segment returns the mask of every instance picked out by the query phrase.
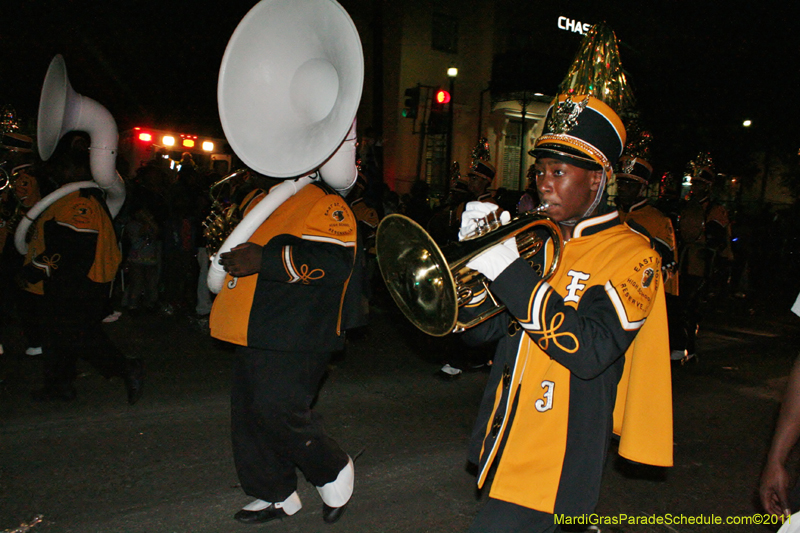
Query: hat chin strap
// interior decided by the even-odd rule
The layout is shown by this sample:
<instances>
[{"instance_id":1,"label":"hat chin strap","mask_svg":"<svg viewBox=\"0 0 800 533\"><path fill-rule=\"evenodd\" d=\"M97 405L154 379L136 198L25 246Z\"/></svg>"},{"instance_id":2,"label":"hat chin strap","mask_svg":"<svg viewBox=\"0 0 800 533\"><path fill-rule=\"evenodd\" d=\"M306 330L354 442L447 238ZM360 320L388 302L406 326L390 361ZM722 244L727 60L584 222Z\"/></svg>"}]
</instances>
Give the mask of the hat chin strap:
<instances>
[{"instance_id":1,"label":"hat chin strap","mask_svg":"<svg viewBox=\"0 0 800 533\"><path fill-rule=\"evenodd\" d=\"M602 178L594 199L592 203L586 211L579 217L560 222L560 224L567 226L575 226L580 221L590 216L597 208L602 198L607 182L607 168L604 166L603 171Z\"/></svg>"}]
</instances>

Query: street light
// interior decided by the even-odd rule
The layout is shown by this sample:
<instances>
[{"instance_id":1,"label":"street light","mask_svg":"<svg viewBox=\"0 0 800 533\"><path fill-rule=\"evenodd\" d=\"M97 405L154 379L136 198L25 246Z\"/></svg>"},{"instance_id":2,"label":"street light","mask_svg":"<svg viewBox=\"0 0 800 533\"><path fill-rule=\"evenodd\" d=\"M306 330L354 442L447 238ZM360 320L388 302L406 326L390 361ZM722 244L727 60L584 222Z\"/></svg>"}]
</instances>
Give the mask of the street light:
<instances>
[{"instance_id":1,"label":"street light","mask_svg":"<svg viewBox=\"0 0 800 533\"><path fill-rule=\"evenodd\" d=\"M752 121L749 119L747 119L743 121L742 125L745 127L749 127L752 125Z\"/></svg>"}]
</instances>

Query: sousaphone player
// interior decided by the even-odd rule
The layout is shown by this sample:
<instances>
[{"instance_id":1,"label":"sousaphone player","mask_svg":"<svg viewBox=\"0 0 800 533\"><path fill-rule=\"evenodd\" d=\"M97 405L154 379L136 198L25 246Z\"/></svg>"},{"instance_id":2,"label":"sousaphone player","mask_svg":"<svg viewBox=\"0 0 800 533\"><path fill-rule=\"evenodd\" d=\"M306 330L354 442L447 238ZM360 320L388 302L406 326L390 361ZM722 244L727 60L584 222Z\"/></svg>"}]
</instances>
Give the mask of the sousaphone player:
<instances>
[{"instance_id":1,"label":"sousaphone player","mask_svg":"<svg viewBox=\"0 0 800 533\"><path fill-rule=\"evenodd\" d=\"M297 490L297 468L317 489L323 501L322 519L330 523L339 519L352 494L354 483L353 461L326 432L319 416L310 407L333 352L343 349L345 329L354 324L356 296L351 290L360 278L357 221L343 197L356 180L354 120L363 84L363 58L356 28L343 8L333 0L262 0L245 16L230 39L220 69L218 100L222 125L234 151L254 172L285 180L249 203L244 218L222 246L209 269L209 288L218 294L210 315L211 336L237 345L232 388L232 438L235 467L244 492L255 499L233 516L243 523L261 523L295 514L303 507Z\"/></svg>"}]
</instances>

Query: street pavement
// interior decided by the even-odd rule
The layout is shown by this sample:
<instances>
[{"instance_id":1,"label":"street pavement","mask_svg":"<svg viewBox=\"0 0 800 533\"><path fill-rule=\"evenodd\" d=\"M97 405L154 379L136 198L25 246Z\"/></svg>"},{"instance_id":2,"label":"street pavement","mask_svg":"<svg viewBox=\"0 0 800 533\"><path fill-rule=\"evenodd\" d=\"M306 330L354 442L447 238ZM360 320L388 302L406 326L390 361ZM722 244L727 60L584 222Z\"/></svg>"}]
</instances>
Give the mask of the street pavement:
<instances>
[{"instance_id":1,"label":"street pavement","mask_svg":"<svg viewBox=\"0 0 800 533\"><path fill-rule=\"evenodd\" d=\"M372 306L371 325L349 338L346 351L334 358L316 404L330 433L350 455L357 455L355 494L340 522L330 525L321 520L321 502L313 487L301 478L298 491L305 507L296 515L278 522L252 526L235 522L231 516L251 499L238 488L229 439L229 380L233 350L214 340L188 316L159 314L122 317L105 328L126 354L145 358L147 375L143 397L135 406L128 406L122 380L107 380L81 362L75 402L34 403L29 393L39 386L39 360L26 356L15 323L5 330L6 355L0 359L0 526L11 531L40 514L44 520L30 530L36 532L287 532L420 533L465 531L483 503L465 461L468 437L487 375L479 370L445 383L434 376L449 354L460 350L457 337L431 338L417 332L384 297ZM699 361L673 366L675 466L664 470L621 461L611 448L597 512L600 517L674 517L671 525L603 525L603 532L656 532L775 531L778 526L674 524L683 517L750 517L759 511L757 484L788 371L796 355L800 318L790 314L783 299L769 312L733 298L717 306L699 335Z\"/></svg>"}]
</instances>

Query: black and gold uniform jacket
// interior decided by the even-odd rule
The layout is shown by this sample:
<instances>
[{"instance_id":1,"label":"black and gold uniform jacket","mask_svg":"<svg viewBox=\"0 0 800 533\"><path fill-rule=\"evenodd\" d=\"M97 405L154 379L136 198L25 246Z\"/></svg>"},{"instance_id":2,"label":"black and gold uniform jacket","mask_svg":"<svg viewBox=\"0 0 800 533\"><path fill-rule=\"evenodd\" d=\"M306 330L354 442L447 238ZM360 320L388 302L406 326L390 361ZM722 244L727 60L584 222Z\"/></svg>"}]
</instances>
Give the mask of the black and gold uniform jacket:
<instances>
[{"instance_id":1,"label":"black and gold uniform jacket","mask_svg":"<svg viewBox=\"0 0 800 533\"><path fill-rule=\"evenodd\" d=\"M675 268L677 261L677 245L674 228L671 219L656 208L648 204L646 199L635 204L626 212L620 212L620 217L623 222L638 224L647 231L662 259L662 267L668 269L670 274L664 281L665 293L677 296L679 292L679 273Z\"/></svg>"},{"instance_id":2,"label":"black and gold uniform jacket","mask_svg":"<svg viewBox=\"0 0 800 533\"><path fill-rule=\"evenodd\" d=\"M329 352L341 349L344 345L342 321L345 293L356 261L357 241L357 222L346 201L331 188L320 182L314 182L304 187L278 207L248 240L263 247L260 273L238 278L227 275L222 289L215 299L210 317L211 336L239 345L266 350ZM259 202L249 201L247 212Z\"/></svg>"},{"instance_id":3,"label":"black and gold uniform jacket","mask_svg":"<svg viewBox=\"0 0 800 533\"><path fill-rule=\"evenodd\" d=\"M479 465L478 486L483 486L491 469L495 468L490 497L548 513L580 514L593 511L598 498L603 464L612 431L620 435L620 455L637 462L662 466L672 465L672 420L669 345L659 255L651 248L647 239L621 223L616 212L583 220L574 229L574 236L563 246L561 262L548 283L522 257L511 264L490 286L491 293L506 305L507 311L465 332L465 340L474 343L500 339L470 445L470 460ZM479 294L463 313L474 313L490 303ZM552 258L552 242L544 250Z\"/></svg>"},{"instance_id":4,"label":"black and gold uniform jacket","mask_svg":"<svg viewBox=\"0 0 800 533\"><path fill-rule=\"evenodd\" d=\"M28 283L26 290L35 294L48 294L55 297L78 294L87 287L98 288L114 280L121 262L121 256L111 218L101 190L97 188L86 188L71 193L53 203L36 220L21 274L23 279Z\"/></svg>"}]
</instances>

